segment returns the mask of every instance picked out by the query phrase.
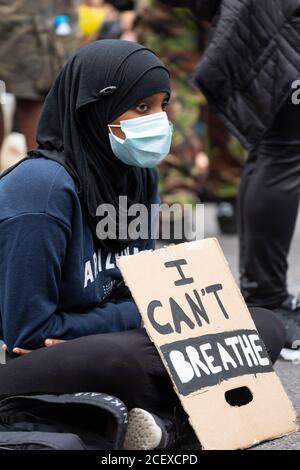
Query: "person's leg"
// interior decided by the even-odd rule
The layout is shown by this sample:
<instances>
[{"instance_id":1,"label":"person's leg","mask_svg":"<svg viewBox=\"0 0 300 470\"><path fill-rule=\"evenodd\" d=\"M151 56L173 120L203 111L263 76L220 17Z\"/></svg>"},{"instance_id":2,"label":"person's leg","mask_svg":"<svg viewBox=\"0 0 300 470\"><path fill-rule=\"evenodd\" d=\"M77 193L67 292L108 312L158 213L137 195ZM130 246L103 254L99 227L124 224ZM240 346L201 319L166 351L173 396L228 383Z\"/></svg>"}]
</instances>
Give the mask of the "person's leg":
<instances>
[{"instance_id":1,"label":"person's leg","mask_svg":"<svg viewBox=\"0 0 300 470\"><path fill-rule=\"evenodd\" d=\"M239 262L240 278L241 284L245 282L246 248L247 244L246 239L247 232L246 231L247 225L245 219L245 203L251 182L253 181L253 173L254 173L257 161L257 154L253 152L249 157L245 163L242 175L239 191L237 203L238 232L239 238Z\"/></svg>"},{"instance_id":2,"label":"person's leg","mask_svg":"<svg viewBox=\"0 0 300 470\"><path fill-rule=\"evenodd\" d=\"M258 332L265 345L270 358L273 365L279 357L280 352L284 346L286 339L286 334L285 329L283 323L279 320L278 316L269 310L262 308L253 308L252 306L249 310Z\"/></svg>"},{"instance_id":3,"label":"person's leg","mask_svg":"<svg viewBox=\"0 0 300 470\"><path fill-rule=\"evenodd\" d=\"M121 399L131 411L129 415L129 425L125 443L126 449L146 449L172 447L184 441L195 442L195 436L173 387L172 383L156 349L144 330L132 330L132 331L86 337L64 343L53 347L41 349L20 358L11 360L8 364L0 366L0 395L31 393L68 393L89 391L107 393ZM278 319L269 311L262 309L251 309L251 314L272 361L275 362L285 341L284 329Z\"/></svg>"},{"instance_id":4,"label":"person's leg","mask_svg":"<svg viewBox=\"0 0 300 470\"><path fill-rule=\"evenodd\" d=\"M288 297L287 284L286 280L288 264L287 259L298 213L300 188L300 139L299 130L300 108L293 105L292 100L288 99L276 117L273 125L258 148L254 151L247 162L240 191L240 261L241 289L248 305L252 305L274 309L280 306Z\"/></svg>"},{"instance_id":5,"label":"person's leg","mask_svg":"<svg viewBox=\"0 0 300 470\"><path fill-rule=\"evenodd\" d=\"M24 134L28 150L35 148L37 147L36 138L36 133L39 119L41 111L43 104L43 100L37 101L22 99L17 99L17 114L20 126L20 131Z\"/></svg>"},{"instance_id":6,"label":"person's leg","mask_svg":"<svg viewBox=\"0 0 300 470\"><path fill-rule=\"evenodd\" d=\"M89 336L66 342L56 346L37 350L25 356L10 360L6 365L0 366L0 395L27 393L67 393L89 391L108 393L121 399L129 409L136 407L145 407L152 412L159 412L160 408L168 407L172 408L177 402L177 398L170 380L156 350L143 329L124 332Z\"/></svg>"},{"instance_id":7,"label":"person's leg","mask_svg":"<svg viewBox=\"0 0 300 470\"><path fill-rule=\"evenodd\" d=\"M156 349L143 329L124 332L89 336L70 341L54 346L37 350L25 356L9 361L6 365L0 366L0 395L27 393L69 393L83 391L90 391L107 393L118 397L126 404L129 409L133 407L143 407L152 412L158 412L162 409L171 409L178 404L178 400L167 372ZM284 343L285 337L284 329L281 323L273 313L267 310L253 307L250 312L270 356L271 360L275 362Z\"/></svg>"},{"instance_id":8,"label":"person's leg","mask_svg":"<svg viewBox=\"0 0 300 470\"><path fill-rule=\"evenodd\" d=\"M273 146L269 148L259 148L259 156L252 174L246 174L247 181L242 184L247 188L243 189L241 206L243 225L241 236L241 289L247 303L251 305L274 309L281 305L288 296L287 285L287 274L288 264L287 259L298 213L300 184L300 146Z\"/></svg>"}]
</instances>

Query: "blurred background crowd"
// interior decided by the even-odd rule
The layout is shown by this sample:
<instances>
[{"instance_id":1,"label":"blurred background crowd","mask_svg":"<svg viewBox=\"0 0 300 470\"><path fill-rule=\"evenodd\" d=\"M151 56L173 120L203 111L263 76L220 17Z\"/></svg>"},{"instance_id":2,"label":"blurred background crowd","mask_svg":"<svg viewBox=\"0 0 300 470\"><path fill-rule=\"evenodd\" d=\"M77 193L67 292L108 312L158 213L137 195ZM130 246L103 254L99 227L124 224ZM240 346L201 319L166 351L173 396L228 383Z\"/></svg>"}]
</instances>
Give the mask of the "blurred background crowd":
<instances>
[{"instance_id":1,"label":"blurred background crowd","mask_svg":"<svg viewBox=\"0 0 300 470\"><path fill-rule=\"evenodd\" d=\"M208 109L205 98L192 83L192 77L204 51L210 32L208 23L197 21L189 9L174 9L162 4L157 0L45 0L41 1L27 0L0 0L0 78L5 84L7 94L1 96L0 129L0 172L26 155L26 150L36 146L35 136L38 119L45 97L66 59L77 49L94 40L113 38L140 42L156 52L171 72L173 92L168 111L169 117L174 125L174 137L170 155L160 166L160 185L162 202L169 204L177 203L181 204L213 201L217 203L217 220L222 233L236 233L236 201L245 152L237 140L227 132L219 118Z\"/></svg>"}]
</instances>

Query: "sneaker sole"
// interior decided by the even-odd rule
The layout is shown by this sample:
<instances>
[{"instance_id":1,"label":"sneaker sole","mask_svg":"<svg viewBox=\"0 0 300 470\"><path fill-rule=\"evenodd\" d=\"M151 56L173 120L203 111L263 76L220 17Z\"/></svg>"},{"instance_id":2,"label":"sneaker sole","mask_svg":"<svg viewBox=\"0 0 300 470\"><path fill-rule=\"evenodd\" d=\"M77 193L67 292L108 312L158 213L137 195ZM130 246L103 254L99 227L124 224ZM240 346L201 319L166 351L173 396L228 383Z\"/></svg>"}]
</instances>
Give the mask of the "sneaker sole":
<instances>
[{"instance_id":1,"label":"sneaker sole","mask_svg":"<svg viewBox=\"0 0 300 470\"><path fill-rule=\"evenodd\" d=\"M148 412L142 409L134 408L129 412L128 417L128 426L126 435L124 443L124 449L129 450L150 450L154 449L158 447L161 441L162 437L162 431L155 421L152 415Z\"/></svg>"},{"instance_id":2,"label":"sneaker sole","mask_svg":"<svg viewBox=\"0 0 300 470\"><path fill-rule=\"evenodd\" d=\"M294 350L286 348L283 348L281 351L280 355L283 360L291 362L298 364L300 363L300 350Z\"/></svg>"}]
</instances>

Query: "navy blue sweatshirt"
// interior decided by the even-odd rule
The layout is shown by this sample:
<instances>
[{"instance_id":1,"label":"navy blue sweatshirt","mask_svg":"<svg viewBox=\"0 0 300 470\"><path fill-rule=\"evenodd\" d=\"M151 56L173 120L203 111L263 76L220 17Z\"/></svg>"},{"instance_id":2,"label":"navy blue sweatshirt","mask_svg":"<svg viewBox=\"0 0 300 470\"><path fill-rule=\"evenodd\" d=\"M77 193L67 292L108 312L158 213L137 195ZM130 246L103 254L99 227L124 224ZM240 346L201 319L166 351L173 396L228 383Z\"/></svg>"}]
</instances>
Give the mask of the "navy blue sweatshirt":
<instances>
[{"instance_id":1,"label":"navy blue sweatshirt","mask_svg":"<svg viewBox=\"0 0 300 470\"><path fill-rule=\"evenodd\" d=\"M116 266L116 254L103 254L95 248L90 227L84 219L78 195L76 191L74 181L64 167L53 161L40 158L22 162L17 168L0 180L0 336L12 351L13 346L34 349L43 346L46 338L70 339L87 335L132 329L140 326L140 316L133 300L130 296L120 299L114 298L112 291L122 279L120 271ZM141 250L154 248L154 240L136 240L122 254L133 254Z\"/></svg>"}]
</instances>

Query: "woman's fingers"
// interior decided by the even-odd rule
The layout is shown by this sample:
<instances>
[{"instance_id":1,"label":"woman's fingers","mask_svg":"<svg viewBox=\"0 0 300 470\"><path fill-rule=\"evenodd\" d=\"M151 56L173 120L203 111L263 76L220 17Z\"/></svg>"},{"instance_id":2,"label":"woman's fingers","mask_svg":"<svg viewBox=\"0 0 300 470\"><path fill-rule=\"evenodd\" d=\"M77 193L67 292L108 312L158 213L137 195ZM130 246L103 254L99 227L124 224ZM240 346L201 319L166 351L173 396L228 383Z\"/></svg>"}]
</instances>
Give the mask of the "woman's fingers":
<instances>
[{"instance_id":1,"label":"woman's fingers","mask_svg":"<svg viewBox=\"0 0 300 470\"><path fill-rule=\"evenodd\" d=\"M30 350L28 350L20 348L14 348L13 351L16 354L22 355L27 354L32 351ZM2 345L2 350L6 352L8 351L7 345L5 344Z\"/></svg>"},{"instance_id":2,"label":"woman's fingers","mask_svg":"<svg viewBox=\"0 0 300 470\"><path fill-rule=\"evenodd\" d=\"M65 342L65 340L57 339L46 339L44 344L45 344L46 347L54 346L55 345Z\"/></svg>"},{"instance_id":3,"label":"woman's fingers","mask_svg":"<svg viewBox=\"0 0 300 470\"><path fill-rule=\"evenodd\" d=\"M57 339L46 339L44 344L47 347L59 344L65 342L65 340ZM24 355L29 353L33 351L21 348L20 348L17 347L13 349L13 353L20 355ZM7 347L5 343L4 345L3 343L2 348L5 351L7 351Z\"/></svg>"},{"instance_id":4,"label":"woman's fingers","mask_svg":"<svg viewBox=\"0 0 300 470\"><path fill-rule=\"evenodd\" d=\"M13 351L13 353L20 355L24 355L29 353L33 351L31 350L30 350L19 348L14 348Z\"/></svg>"}]
</instances>

